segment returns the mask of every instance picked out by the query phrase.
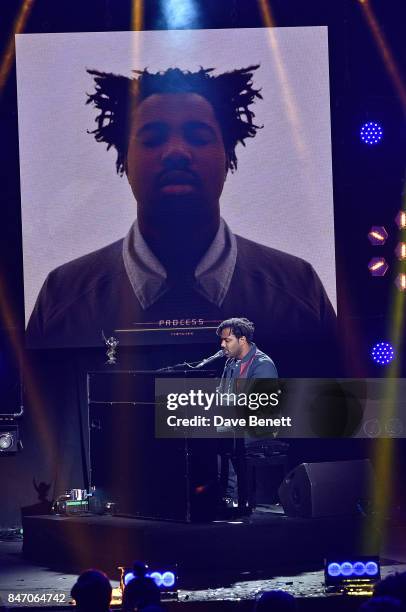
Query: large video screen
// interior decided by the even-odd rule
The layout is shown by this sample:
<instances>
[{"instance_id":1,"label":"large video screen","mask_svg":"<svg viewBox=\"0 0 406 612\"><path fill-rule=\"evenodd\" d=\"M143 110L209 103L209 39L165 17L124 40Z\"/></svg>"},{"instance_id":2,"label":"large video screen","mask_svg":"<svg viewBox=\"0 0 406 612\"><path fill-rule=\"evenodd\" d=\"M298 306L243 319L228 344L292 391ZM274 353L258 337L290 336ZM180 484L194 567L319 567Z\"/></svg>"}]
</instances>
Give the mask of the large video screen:
<instances>
[{"instance_id":1,"label":"large video screen","mask_svg":"<svg viewBox=\"0 0 406 612\"><path fill-rule=\"evenodd\" d=\"M28 347L94 346L103 342L103 334L129 344L204 340L223 318L243 315L254 321L260 331L280 334L280 343L315 326L327 326L336 308L336 290L327 27L298 27L293 28L46 34L23 34L16 37L26 335Z\"/></svg>"}]
</instances>

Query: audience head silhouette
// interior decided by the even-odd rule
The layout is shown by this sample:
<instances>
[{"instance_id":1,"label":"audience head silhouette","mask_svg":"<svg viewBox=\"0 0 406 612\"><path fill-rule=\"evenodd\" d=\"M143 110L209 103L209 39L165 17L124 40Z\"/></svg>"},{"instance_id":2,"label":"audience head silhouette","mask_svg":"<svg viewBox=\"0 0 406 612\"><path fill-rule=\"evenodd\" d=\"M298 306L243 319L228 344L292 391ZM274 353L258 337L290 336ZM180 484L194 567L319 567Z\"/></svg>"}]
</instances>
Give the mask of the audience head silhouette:
<instances>
[{"instance_id":1,"label":"audience head silhouette","mask_svg":"<svg viewBox=\"0 0 406 612\"><path fill-rule=\"evenodd\" d=\"M400 601L403 609L406 609L406 572L396 572L396 573L388 576L376 585L374 591L374 597L390 597Z\"/></svg>"},{"instance_id":2,"label":"audience head silhouette","mask_svg":"<svg viewBox=\"0 0 406 612\"><path fill-rule=\"evenodd\" d=\"M135 561L132 569L134 577L127 585L124 590L122 606L122 610L128 612L136 609L139 610L151 609L150 612L155 612L156 608L160 609L160 590L153 579L146 575L147 569L143 563Z\"/></svg>"},{"instance_id":3,"label":"audience head silhouette","mask_svg":"<svg viewBox=\"0 0 406 612\"><path fill-rule=\"evenodd\" d=\"M82 573L73 587L72 586L71 595L75 601L77 610L85 612L105 612L109 610L112 593L112 589L108 577L102 571L91 569Z\"/></svg>"},{"instance_id":4,"label":"audience head silhouette","mask_svg":"<svg viewBox=\"0 0 406 612\"><path fill-rule=\"evenodd\" d=\"M360 612L402 612L404 608L399 600L392 597L386 596L380 597L374 597L364 603L360 608Z\"/></svg>"},{"instance_id":5,"label":"audience head silhouette","mask_svg":"<svg viewBox=\"0 0 406 612\"><path fill-rule=\"evenodd\" d=\"M255 607L255 612L295 612L297 609L296 600L291 594L281 590L273 590L262 593L261 597L257 601Z\"/></svg>"}]
</instances>

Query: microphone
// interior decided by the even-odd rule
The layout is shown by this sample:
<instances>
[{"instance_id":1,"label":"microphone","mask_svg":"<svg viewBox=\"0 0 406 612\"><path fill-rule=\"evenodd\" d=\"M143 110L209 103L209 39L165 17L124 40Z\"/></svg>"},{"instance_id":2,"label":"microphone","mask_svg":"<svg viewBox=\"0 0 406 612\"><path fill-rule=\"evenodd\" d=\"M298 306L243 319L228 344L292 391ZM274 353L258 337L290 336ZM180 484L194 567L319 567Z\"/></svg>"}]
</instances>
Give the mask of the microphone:
<instances>
[{"instance_id":1,"label":"microphone","mask_svg":"<svg viewBox=\"0 0 406 612\"><path fill-rule=\"evenodd\" d=\"M209 363L220 358L226 356L222 348L221 350L209 357L204 359L195 366L194 369L200 368Z\"/></svg>"}]
</instances>

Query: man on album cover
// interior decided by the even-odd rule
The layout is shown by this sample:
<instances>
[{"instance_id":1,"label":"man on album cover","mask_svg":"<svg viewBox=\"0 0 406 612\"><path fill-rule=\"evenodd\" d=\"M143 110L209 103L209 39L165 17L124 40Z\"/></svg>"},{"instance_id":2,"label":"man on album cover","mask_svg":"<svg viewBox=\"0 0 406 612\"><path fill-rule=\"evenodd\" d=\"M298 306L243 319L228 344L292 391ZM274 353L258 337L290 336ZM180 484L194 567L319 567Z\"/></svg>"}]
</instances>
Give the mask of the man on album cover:
<instances>
[{"instance_id":1,"label":"man on album cover","mask_svg":"<svg viewBox=\"0 0 406 612\"><path fill-rule=\"evenodd\" d=\"M253 103L262 96L253 85L252 78L257 65L217 75L208 69L191 72L174 68L158 73L137 70L132 78L92 70L96 89L87 99L99 111L94 138L117 151L116 170L121 175L126 174L137 204L137 217L124 239L58 267L49 274L41 290L27 328L28 344L33 347L100 345L102 329L130 328L139 323L190 316L209 321L220 321L241 312L254 321L263 347L275 357L281 376L336 375L335 314L317 274L306 261L233 234L220 215L220 199L227 174L237 169L236 145L256 136L259 127L254 121ZM242 193L248 209L251 196ZM308 359L309 348L314 356Z\"/></svg>"}]
</instances>

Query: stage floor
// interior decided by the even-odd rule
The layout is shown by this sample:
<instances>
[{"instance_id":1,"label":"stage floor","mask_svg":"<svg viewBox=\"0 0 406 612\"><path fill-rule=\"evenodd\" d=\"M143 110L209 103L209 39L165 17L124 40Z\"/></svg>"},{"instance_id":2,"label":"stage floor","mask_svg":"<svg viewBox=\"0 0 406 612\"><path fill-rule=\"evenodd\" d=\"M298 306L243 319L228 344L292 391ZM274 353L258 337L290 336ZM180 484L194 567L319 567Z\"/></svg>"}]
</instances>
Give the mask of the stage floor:
<instances>
[{"instance_id":1,"label":"stage floor","mask_svg":"<svg viewBox=\"0 0 406 612\"><path fill-rule=\"evenodd\" d=\"M283 589L303 599L325 599L322 553L340 541L343 551L359 540L365 523L358 518L294 519L262 509L243 521L228 521L203 524L186 524L108 516L64 517L53 516L27 517L24 536L25 558L22 538L0 542L0 598L7 605L9 592L62 594L68 606L70 590L81 570L93 566L107 572L114 586L118 587L119 571L115 568L122 563L130 564L135 557L159 565L162 570L169 561L178 563L179 584L178 603L188 604L189 611L196 605L220 602L251 602L262 590ZM393 571L406 571L405 520L386 521L385 530L389 536L380 550L383 577ZM83 559L76 558L72 563L72 547L76 554L87 551ZM122 554L132 555L127 560L117 556L121 548ZM130 545L122 549L123 540ZM50 600L48 608L55 605ZM37 607L45 607L41 601Z\"/></svg>"},{"instance_id":2,"label":"stage floor","mask_svg":"<svg viewBox=\"0 0 406 612\"><path fill-rule=\"evenodd\" d=\"M186 603L233 602L252 601L261 592L273 589L281 589L287 591L300 598L325 598L324 579L323 569L319 570L259 579L253 575L249 574L234 583L223 586L210 587L203 589L181 589L178 594L178 601ZM0 601L7 606L8 593L29 593L65 595L66 599L66 605L60 604L57 609L69 607L69 593L77 578L77 573L63 573L51 570L46 567L28 562L22 555L22 541L0 541ZM397 571L406 571L406 563L394 563L386 561L381 569L382 577ZM40 602L29 607L46 608L52 608L57 607L51 601L48 605ZM118 587L117 574L110 576L113 587Z\"/></svg>"},{"instance_id":3,"label":"stage floor","mask_svg":"<svg viewBox=\"0 0 406 612\"><path fill-rule=\"evenodd\" d=\"M235 581L242 572L262 571L271 576L321 568L325 555L379 554L380 548L379 534L365 538L367 523L361 515L352 516L309 518L291 518L268 507L258 509L249 517L243 519L205 523L184 523L117 516L31 516L23 518L24 538L24 556L29 560L57 570L78 573L89 567L100 566L112 576L118 566L131 566L134 559L144 560L152 567L177 567L182 587L205 588L214 584L215 578L220 577L220 585L224 586L226 576L230 583Z\"/></svg>"}]
</instances>

